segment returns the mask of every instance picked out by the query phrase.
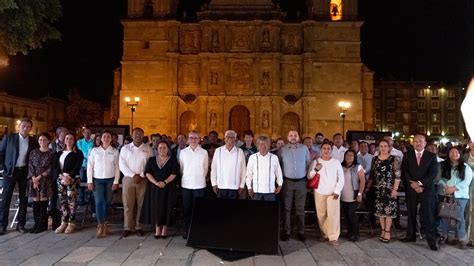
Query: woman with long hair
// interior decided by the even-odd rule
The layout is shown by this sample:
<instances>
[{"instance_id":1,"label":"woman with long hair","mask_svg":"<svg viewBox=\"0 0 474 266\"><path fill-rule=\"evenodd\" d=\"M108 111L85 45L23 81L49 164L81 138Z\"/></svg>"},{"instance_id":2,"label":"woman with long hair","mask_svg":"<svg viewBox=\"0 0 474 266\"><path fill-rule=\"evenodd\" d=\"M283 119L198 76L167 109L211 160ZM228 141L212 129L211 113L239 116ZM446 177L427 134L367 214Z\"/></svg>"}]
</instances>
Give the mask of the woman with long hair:
<instances>
[{"instance_id":1,"label":"woman with long hair","mask_svg":"<svg viewBox=\"0 0 474 266\"><path fill-rule=\"evenodd\" d=\"M375 200L375 216L379 217L381 229L381 233L379 240L385 243L389 243L391 239L391 232L392 220L397 217L397 195L400 182L401 171L400 170L401 165L399 157L390 155L389 148L389 143L385 140L381 140L378 145L379 155L373 158L368 187L374 184L376 197Z\"/></svg>"},{"instance_id":2,"label":"woman with long hair","mask_svg":"<svg viewBox=\"0 0 474 266\"><path fill-rule=\"evenodd\" d=\"M467 247L464 213L466 205L469 200L469 187L472 180L472 170L464 161L461 157L461 152L455 147L451 147L448 152L448 156L442 164L441 180L438 183L438 192L441 201L445 199L445 197L454 197L454 201L461 207L461 214L460 221L457 221L456 226L456 231L461 249L466 249ZM442 235L440 241L441 245L447 242L449 227L449 218L442 218L441 221Z\"/></svg>"},{"instance_id":3,"label":"woman with long hair","mask_svg":"<svg viewBox=\"0 0 474 266\"><path fill-rule=\"evenodd\" d=\"M119 153L118 149L112 146L112 136L110 131L103 131L101 135L101 146L93 148L90 153L87 166L87 181L88 189L94 193L96 216L98 225L96 235L97 238L102 238L106 236L108 232L108 226L107 222L108 216L108 212L112 199L112 191L118 190L120 177L119 162Z\"/></svg>"},{"instance_id":4,"label":"woman with long hair","mask_svg":"<svg viewBox=\"0 0 474 266\"><path fill-rule=\"evenodd\" d=\"M356 211L359 205L362 201L362 193L365 188L365 172L362 165L358 164L356 152L352 150L347 150L344 155L344 159L341 164L344 172L344 186L341 193L341 201L342 209L348 229L347 236L350 241L357 241L359 238L359 225Z\"/></svg>"},{"instance_id":5,"label":"woman with long hair","mask_svg":"<svg viewBox=\"0 0 474 266\"><path fill-rule=\"evenodd\" d=\"M29 170L27 178L28 178L28 191L29 197L31 197L33 201L33 207L34 225L30 232L33 233L39 233L48 229L48 213L47 215L48 200L52 193L51 180L51 174L53 166L54 156L54 152L49 148L49 144L51 141L51 136L45 132L39 135L38 140L40 147L30 152L28 167Z\"/></svg>"},{"instance_id":6,"label":"woman with long hair","mask_svg":"<svg viewBox=\"0 0 474 266\"><path fill-rule=\"evenodd\" d=\"M61 225L54 231L57 233L64 233L69 234L75 232L76 227L75 222L76 208L77 190L80 183L79 173L83 160L83 153L75 147L76 139L75 134L68 132L65 137L65 145L64 149L56 154L54 167L55 173L58 177L57 184L61 209Z\"/></svg>"}]
</instances>

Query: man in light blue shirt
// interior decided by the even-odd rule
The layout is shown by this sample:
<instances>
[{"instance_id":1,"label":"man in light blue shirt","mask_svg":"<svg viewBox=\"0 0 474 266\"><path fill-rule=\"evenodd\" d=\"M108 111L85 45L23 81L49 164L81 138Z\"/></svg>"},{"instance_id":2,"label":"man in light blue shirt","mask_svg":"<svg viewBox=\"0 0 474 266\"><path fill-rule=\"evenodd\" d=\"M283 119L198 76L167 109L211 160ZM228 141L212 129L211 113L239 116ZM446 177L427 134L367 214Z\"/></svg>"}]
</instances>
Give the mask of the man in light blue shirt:
<instances>
[{"instance_id":1,"label":"man in light blue shirt","mask_svg":"<svg viewBox=\"0 0 474 266\"><path fill-rule=\"evenodd\" d=\"M284 233L281 237L283 241L288 241L291 230L290 219L291 210L293 202L293 196L295 199L295 205L297 220L297 226L298 232L297 236L300 241L304 242L305 238L304 234L305 206L307 190L307 184L306 180L307 168L310 163L310 154L308 148L304 145L299 143L299 135L297 131L291 130L288 133L288 141L290 142L279 149L278 154L284 177L283 186L284 218Z\"/></svg>"},{"instance_id":2,"label":"man in light blue shirt","mask_svg":"<svg viewBox=\"0 0 474 266\"><path fill-rule=\"evenodd\" d=\"M82 151L84 157L82 165L80 171L80 178L81 182L87 182L87 166L88 156L90 151L93 147L93 141L91 138L91 130L87 128L83 128L83 138L77 141L76 145L78 149ZM84 188L80 188L78 198L78 204L81 205L85 202L85 197Z\"/></svg>"}]
</instances>

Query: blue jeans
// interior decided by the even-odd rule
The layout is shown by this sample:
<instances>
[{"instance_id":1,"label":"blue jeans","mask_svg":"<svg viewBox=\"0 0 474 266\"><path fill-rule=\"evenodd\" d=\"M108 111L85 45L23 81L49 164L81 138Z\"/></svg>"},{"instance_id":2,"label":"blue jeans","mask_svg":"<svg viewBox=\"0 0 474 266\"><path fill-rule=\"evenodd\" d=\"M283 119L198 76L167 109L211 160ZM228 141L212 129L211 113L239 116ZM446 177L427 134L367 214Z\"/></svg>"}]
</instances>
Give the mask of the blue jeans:
<instances>
[{"instance_id":1,"label":"blue jeans","mask_svg":"<svg viewBox=\"0 0 474 266\"><path fill-rule=\"evenodd\" d=\"M458 240L462 241L466 241L466 235L465 222L464 215L461 216L461 221L457 222L456 225L456 233ZM449 222L448 218L442 218L441 221L442 236L447 236L449 231ZM461 213L464 214L466 205L468 201L468 199L462 199L454 198L455 202L461 207Z\"/></svg>"},{"instance_id":2,"label":"blue jeans","mask_svg":"<svg viewBox=\"0 0 474 266\"><path fill-rule=\"evenodd\" d=\"M112 199L112 187L114 178L110 178L102 179L93 178L94 189L93 193L95 198L95 204L97 223L102 224L106 222L108 217L108 210L110 206Z\"/></svg>"},{"instance_id":3,"label":"blue jeans","mask_svg":"<svg viewBox=\"0 0 474 266\"><path fill-rule=\"evenodd\" d=\"M274 193L254 193L254 197L253 195L252 200L267 201L275 201L276 199L276 194Z\"/></svg>"}]
</instances>

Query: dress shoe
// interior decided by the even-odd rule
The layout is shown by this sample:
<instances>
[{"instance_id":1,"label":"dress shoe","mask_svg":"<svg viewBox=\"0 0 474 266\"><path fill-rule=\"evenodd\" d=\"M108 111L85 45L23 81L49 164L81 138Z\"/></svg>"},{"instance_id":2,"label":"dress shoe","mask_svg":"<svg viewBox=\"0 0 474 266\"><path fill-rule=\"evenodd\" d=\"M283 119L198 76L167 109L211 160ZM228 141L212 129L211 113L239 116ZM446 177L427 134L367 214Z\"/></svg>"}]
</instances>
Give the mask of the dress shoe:
<instances>
[{"instance_id":1,"label":"dress shoe","mask_svg":"<svg viewBox=\"0 0 474 266\"><path fill-rule=\"evenodd\" d=\"M358 241L360 238L358 235L353 235L348 238L350 240L348 241L354 242Z\"/></svg>"},{"instance_id":2,"label":"dress shoe","mask_svg":"<svg viewBox=\"0 0 474 266\"><path fill-rule=\"evenodd\" d=\"M304 234L298 233L297 235L297 239L302 242L305 242L306 238Z\"/></svg>"},{"instance_id":3,"label":"dress shoe","mask_svg":"<svg viewBox=\"0 0 474 266\"><path fill-rule=\"evenodd\" d=\"M162 240L163 239L167 239L168 235L161 235Z\"/></svg>"},{"instance_id":4,"label":"dress shoe","mask_svg":"<svg viewBox=\"0 0 474 266\"><path fill-rule=\"evenodd\" d=\"M186 240L188 237L188 236L185 232L182 236L182 238Z\"/></svg>"},{"instance_id":5,"label":"dress shoe","mask_svg":"<svg viewBox=\"0 0 474 266\"><path fill-rule=\"evenodd\" d=\"M19 226L16 228L16 232L17 231L21 233L26 233L29 231L23 226Z\"/></svg>"},{"instance_id":6,"label":"dress shoe","mask_svg":"<svg viewBox=\"0 0 474 266\"><path fill-rule=\"evenodd\" d=\"M160 239L161 237L161 235L154 235L155 240L156 239Z\"/></svg>"},{"instance_id":7,"label":"dress shoe","mask_svg":"<svg viewBox=\"0 0 474 266\"><path fill-rule=\"evenodd\" d=\"M5 228L1 228L0 231L0 235L5 235L7 231Z\"/></svg>"},{"instance_id":8,"label":"dress shoe","mask_svg":"<svg viewBox=\"0 0 474 266\"><path fill-rule=\"evenodd\" d=\"M139 229L140 230L136 230L136 234L141 237L143 237L145 235L144 231L143 231Z\"/></svg>"},{"instance_id":9,"label":"dress shoe","mask_svg":"<svg viewBox=\"0 0 474 266\"><path fill-rule=\"evenodd\" d=\"M128 237L131 233L131 231L129 230L124 230L122 234L123 239L124 238Z\"/></svg>"},{"instance_id":10,"label":"dress shoe","mask_svg":"<svg viewBox=\"0 0 474 266\"><path fill-rule=\"evenodd\" d=\"M283 234L281 237L281 241L288 241L289 239L289 235L287 234Z\"/></svg>"},{"instance_id":11,"label":"dress shoe","mask_svg":"<svg viewBox=\"0 0 474 266\"><path fill-rule=\"evenodd\" d=\"M436 251L440 249L439 246L438 242L437 241L434 243L429 244L431 250L432 250Z\"/></svg>"},{"instance_id":12,"label":"dress shoe","mask_svg":"<svg viewBox=\"0 0 474 266\"><path fill-rule=\"evenodd\" d=\"M400 241L405 243L412 242L416 242L416 238L409 238L405 237L405 238L400 239Z\"/></svg>"}]
</instances>

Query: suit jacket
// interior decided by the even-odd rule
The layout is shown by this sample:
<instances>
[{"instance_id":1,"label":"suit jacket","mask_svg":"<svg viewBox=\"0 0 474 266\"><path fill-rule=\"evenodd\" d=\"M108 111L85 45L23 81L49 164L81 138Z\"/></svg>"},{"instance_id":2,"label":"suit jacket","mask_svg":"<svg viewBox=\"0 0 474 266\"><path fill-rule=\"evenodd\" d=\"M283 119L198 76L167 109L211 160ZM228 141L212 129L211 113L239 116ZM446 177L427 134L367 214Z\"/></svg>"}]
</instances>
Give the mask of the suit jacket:
<instances>
[{"instance_id":1,"label":"suit jacket","mask_svg":"<svg viewBox=\"0 0 474 266\"><path fill-rule=\"evenodd\" d=\"M415 151L410 151L406 152L403 158L402 167L403 173L403 177L407 185L407 189L411 189L409 185L409 181L420 181L423 185L424 193L435 193L435 181L439 169L436 155L432 153L425 150L422 156L420 161L420 165L417 164L416 155Z\"/></svg>"},{"instance_id":2,"label":"suit jacket","mask_svg":"<svg viewBox=\"0 0 474 266\"><path fill-rule=\"evenodd\" d=\"M61 151L55 154L54 164L53 169L53 178L56 179L59 175L61 173L68 173L70 177L75 178L79 175L80 170L82 166L83 160L84 157L82 152L79 150L75 151L77 152L70 152L66 157L64 161L64 163L62 171L61 170L59 161L60 157L63 152L64 151Z\"/></svg>"},{"instance_id":3,"label":"suit jacket","mask_svg":"<svg viewBox=\"0 0 474 266\"><path fill-rule=\"evenodd\" d=\"M0 144L0 166L4 171L4 177L12 177L14 169L16 165L19 153L19 133L12 133L5 135ZM26 158L26 165L28 165L29 155L31 151L39 147L38 141L35 137L29 136L28 139L28 146Z\"/></svg>"}]
</instances>

